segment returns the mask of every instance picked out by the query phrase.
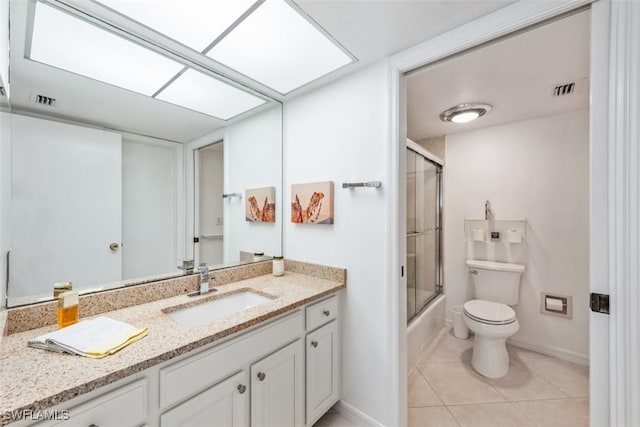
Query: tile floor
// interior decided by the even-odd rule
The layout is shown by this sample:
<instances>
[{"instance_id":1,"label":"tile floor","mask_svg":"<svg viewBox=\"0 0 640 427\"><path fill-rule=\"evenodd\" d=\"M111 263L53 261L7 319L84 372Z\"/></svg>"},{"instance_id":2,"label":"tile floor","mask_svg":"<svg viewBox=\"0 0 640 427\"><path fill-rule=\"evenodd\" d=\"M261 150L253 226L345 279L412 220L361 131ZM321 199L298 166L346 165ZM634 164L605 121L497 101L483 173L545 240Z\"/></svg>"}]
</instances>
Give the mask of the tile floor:
<instances>
[{"instance_id":1,"label":"tile floor","mask_svg":"<svg viewBox=\"0 0 640 427\"><path fill-rule=\"evenodd\" d=\"M454 337L449 329L445 329L423 354L408 376L408 426L492 426L551 426L589 426L588 371L587 367L508 345L510 357L510 369L508 374L500 379L485 378L474 371L470 362L473 340L460 340Z\"/></svg>"},{"instance_id":2,"label":"tile floor","mask_svg":"<svg viewBox=\"0 0 640 427\"><path fill-rule=\"evenodd\" d=\"M470 363L473 341L456 339L448 329L443 329L440 335L422 355L415 368L411 370L408 379L408 427L453 426L457 427L540 426L558 427L565 426L589 426L588 371L587 367L512 346L508 347L510 355L510 370L506 376L497 380L485 378L474 371ZM331 409L313 427L345 427L353 425L348 419Z\"/></svg>"}]
</instances>

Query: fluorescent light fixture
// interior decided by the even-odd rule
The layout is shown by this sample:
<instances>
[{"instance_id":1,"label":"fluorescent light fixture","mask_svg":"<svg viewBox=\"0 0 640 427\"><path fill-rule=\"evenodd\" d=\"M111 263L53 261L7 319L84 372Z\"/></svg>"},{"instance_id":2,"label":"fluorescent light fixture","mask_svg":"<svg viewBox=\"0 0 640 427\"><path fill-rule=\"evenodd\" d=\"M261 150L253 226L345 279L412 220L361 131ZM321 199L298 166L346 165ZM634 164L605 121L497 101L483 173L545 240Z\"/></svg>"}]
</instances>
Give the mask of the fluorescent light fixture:
<instances>
[{"instance_id":1,"label":"fluorescent light fixture","mask_svg":"<svg viewBox=\"0 0 640 427\"><path fill-rule=\"evenodd\" d=\"M472 103L467 103L458 105L450 108L440 114L440 119L446 122L463 123L467 123L480 117L491 111L492 107L490 104L482 102L476 102Z\"/></svg>"},{"instance_id":2,"label":"fluorescent light fixture","mask_svg":"<svg viewBox=\"0 0 640 427\"><path fill-rule=\"evenodd\" d=\"M149 96L153 94L182 69L183 65L157 53L76 17L40 2L36 2L35 13L29 59Z\"/></svg>"},{"instance_id":3,"label":"fluorescent light fixture","mask_svg":"<svg viewBox=\"0 0 640 427\"><path fill-rule=\"evenodd\" d=\"M117 0L97 0L102 4L195 50L201 52L219 36L225 31L253 5L257 0Z\"/></svg>"},{"instance_id":4,"label":"fluorescent light fixture","mask_svg":"<svg viewBox=\"0 0 640 427\"><path fill-rule=\"evenodd\" d=\"M283 0L266 0L207 53L209 57L283 94L287 93L303 85L352 62L352 58L341 49L330 39Z\"/></svg>"},{"instance_id":5,"label":"fluorescent light fixture","mask_svg":"<svg viewBox=\"0 0 640 427\"><path fill-rule=\"evenodd\" d=\"M244 91L190 68L181 75L158 94L155 98L225 120L233 117L265 103L266 101Z\"/></svg>"}]
</instances>

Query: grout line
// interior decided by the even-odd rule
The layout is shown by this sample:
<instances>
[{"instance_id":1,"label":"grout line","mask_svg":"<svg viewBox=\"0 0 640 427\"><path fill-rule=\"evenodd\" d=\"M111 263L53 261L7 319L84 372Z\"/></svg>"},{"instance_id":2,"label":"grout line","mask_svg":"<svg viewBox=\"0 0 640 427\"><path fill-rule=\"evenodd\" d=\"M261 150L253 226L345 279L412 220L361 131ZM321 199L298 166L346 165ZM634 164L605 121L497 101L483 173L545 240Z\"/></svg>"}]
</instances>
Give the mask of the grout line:
<instances>
[{"instance_id":1,"label":"grout line","mask_svg":"<svg viewBox=\"0 0 640 427\"><path fill-rule=\"evenodd\" d=\"M418 369L417 370L418 372L426 382L435 395L438 400L442 404L439 406L446 406L443 400L437 392L433 386L423 373Z\"/></svg>"},{"instance_id":2,"label":"grout line","mask_svg":"<svg viewBox=\"0 0 640 427\"><path fill-rule=\"evenodd\" d=\"M458 426L462 426L461 422L457 419L453 413L449 408L450 407L445 405L445 407L448 412L452 417L454 420L458 425Z\"/></svg>"},{"instance_id":3,"label":"grout line","mask_svg":"<svg viewBox=\"0 0 640 427\"><path fill-rule=\"evenodd\" d=\"M522 411L518 407L514 402L509 402L509 403L515 410L518 413L526 420L530 422L532 426L536 426L538 425L534 420L529 417Z\"/></svg>"}]
</instances>

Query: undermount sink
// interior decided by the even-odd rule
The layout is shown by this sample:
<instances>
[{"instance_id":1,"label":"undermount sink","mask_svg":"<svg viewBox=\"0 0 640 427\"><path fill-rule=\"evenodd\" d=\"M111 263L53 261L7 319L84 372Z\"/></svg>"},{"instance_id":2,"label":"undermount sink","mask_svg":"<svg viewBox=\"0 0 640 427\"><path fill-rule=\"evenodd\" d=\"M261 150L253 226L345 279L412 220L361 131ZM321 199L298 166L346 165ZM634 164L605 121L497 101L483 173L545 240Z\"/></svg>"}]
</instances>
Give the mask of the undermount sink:
<instances>
[{"instance_id":1,"label":"undermount sink","mask_svg":"<svg viewBox=\"0 0 640 427\"><path fill-rule=\"evenodd\" d=\"M272 301L272 299L250 291L242 291L193 306L174 311L167 314L170 318L184 326L191 327L206 324L228 315L233 314L264 303Z\"/></svg>"}]
</instances>

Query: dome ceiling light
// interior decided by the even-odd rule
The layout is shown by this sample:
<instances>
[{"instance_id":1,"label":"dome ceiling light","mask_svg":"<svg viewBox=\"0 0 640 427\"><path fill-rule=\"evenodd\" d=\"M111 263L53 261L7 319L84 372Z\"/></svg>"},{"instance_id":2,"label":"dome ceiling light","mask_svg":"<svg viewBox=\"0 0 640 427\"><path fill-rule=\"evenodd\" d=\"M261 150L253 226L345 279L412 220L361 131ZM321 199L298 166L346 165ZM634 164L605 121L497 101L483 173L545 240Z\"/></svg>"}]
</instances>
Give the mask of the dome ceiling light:
<instances>
[{"instance_id":1,"label":"dome ceiling light","mask_svg":"<svg viewBox=\"0 0 640 427\"><path fill-rule=\"evenodd\" d=\"M465 103L448 109L440 114L440 119L445 122L466 123L476 119L491 111L492 107L489 103L477 102L475 103Z\"/></svg>"}]
</instances>

